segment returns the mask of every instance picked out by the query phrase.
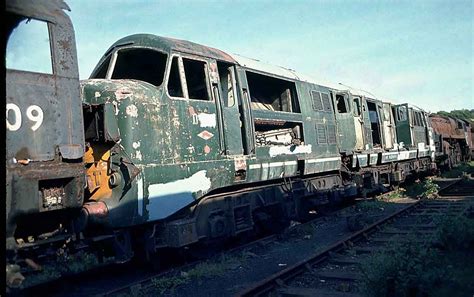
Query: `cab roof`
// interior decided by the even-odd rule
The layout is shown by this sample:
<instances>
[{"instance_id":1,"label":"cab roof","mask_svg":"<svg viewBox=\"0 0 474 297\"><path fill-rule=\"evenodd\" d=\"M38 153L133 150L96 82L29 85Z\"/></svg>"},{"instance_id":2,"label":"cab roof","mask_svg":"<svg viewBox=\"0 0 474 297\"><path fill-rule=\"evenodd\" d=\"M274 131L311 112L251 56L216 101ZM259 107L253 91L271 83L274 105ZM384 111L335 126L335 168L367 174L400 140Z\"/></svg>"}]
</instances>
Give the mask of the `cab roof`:
<instances>
[{"instance_id":1,"label":"cab roof","mask_svg":"<svg viewBox=\"0 0 474 297\"><path fill-rule=\"evenodd\" d=\"M236 63L232 57L226 53L220 50L188 41L166 37L157 36L152 34L135 34L123 38L114 43L106 52L105 56L115 48L128 45L132 45L142 47L149 47L167 52L174 51L182 52L212 58L231 63Z\"/></svg>"},{"instance_id":2,"label":"cab roof","mask_svg":"<svg viewBox=\"0 0 474 297\"><path fill-rule=\"evenodd\" d=\"M70 11L69 6L62 0L37 0L33 1L29 0L7 0L5 3L5 10L8 12L23 16L30 18L42 20L47 21L53 23L61 23L68 18L64 11L65 10Z\"/></svg>"}]
</instances>

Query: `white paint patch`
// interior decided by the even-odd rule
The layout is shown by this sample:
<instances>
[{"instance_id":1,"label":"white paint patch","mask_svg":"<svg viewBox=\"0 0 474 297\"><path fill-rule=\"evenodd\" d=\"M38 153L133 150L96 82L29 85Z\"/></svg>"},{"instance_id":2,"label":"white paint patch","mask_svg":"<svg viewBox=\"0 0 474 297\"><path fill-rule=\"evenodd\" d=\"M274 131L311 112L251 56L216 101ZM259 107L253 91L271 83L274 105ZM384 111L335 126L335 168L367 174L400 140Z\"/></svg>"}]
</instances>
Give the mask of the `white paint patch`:
<instances>
[{"instance_id":1,"label":"white paint patch","mask_svg":"<svg viewBox=\"0 0 474 297\"><path fill-rule=\"evenodd\" d=\"M416 154L416 150L412 150L408 151L404 151L400 152L398 160L402 160L409 159L410 157L410 153L414 153L415 152Z\"/></svg>"},{"instance_id":2,"label":"white paint patch","mask_svg":"<svg viewBox=\"0 0 474 297\"><path fill-rule=\"evenodd\" d=\"M132 145L133 148L136 149L140 147L140 142L139 141L137 142L133 142Z\"/></svg>"},{"instance_id":3,"label":"white paint patch","mask_svg":"<svg viewBox=\"0 0 474 297\"><path fill-rule=\"evenodd\" d=\"M398 156L398 160L403 160L408 158L408 154L409 155L407 151L402 151L404 152L400 152Z\"/></svg>"},{"instance_id":4,"label":"white paint patch","mask_svg":"<svg viewBox=\"0 0 474 297\"><path fill-rule=\"evenodd\" d=\"M327 157L329 158L312 159L310 159L306 161L308 164L313 163L326 162L335 161L339 161L340 159L340 157Z\"/></svg>"},{"instance_id":5,"label":"white paint patch","mask_svg":"<svg viewBox=\"0 0 474 297\"><path fill-rule=\"evenodd\" d=\"M126 106L126 114L132 117L138 117L138 108L133 104Z\"/></svg>"},{"instance_id":6,"label":"white paint patch","mask_svg":"<svg viewBox=\"0 0 474 297\"><path fill-rule=\"evenodd\" d=\"M140 174L137 180L137 188L138 186L137 192L138 210L138 214L141 216L143 216L143 180Z\"/></svg>"},{"instance_id":7,"label":"white paint patch","mask_svg":"<svg viewBox=\"0 0 474 297\"><path fill-rule=\"evenodd\" d=\"M94 95L95 98L97 98L101 97L101 93L97 91L96 91Z\"/></svg>"},{"instance_id":8,"label":"white paint patch","mask_svg":"<svg viewBox=\"0 0 474 297\"><path fill-rule=\"evenodd\" d=\"M206 176L206 170L202 170L195 173L190 177L163 184L152 184L148 186L148 195L149 203L147 207L149 214L149 220L161 219L170 215L194 201L193 193L201 192L204 195L211 187L211 182L210 178Z\"/></svg>"},{"instance_id":9,"label":"white paint patch","mask_svg":"<svg viewBox=\"0 0 474 297\"><path fill-rule=\"evenodd\" d=\"M137 150L135 156L136 154L136 159L140 160L141 161L142 160L142 156L141 152Z\"/></svg>"},{"instance_id":10,"label":"white paint patch","mask_svg":"<svg viewBox=\"0 0 474 297\"><path fill-rule=\"evenodd\" d=\"M200 122L200 127L210 127L215 128L216 126L216 115L214 114L200 113L199 115L198 113L199 124Z\"/></svg>"},{"instance_id":11,"label":"white paint patch","mask_svg":"<svg viewBox=\"0 0 474 297\"><path fill-rule=\"evenodd\" d=\"M283 155L302 154L308 154L312 152L312 145L300 145L298 146L291 145L287 146L274 146L270 147L269 151L269 155L272 157L279 155Z\"/></svg>"},{"instance_id":12,"label":"white paint patch","mask_svg":"<svg viewBox=\"0 0 474 297\"><path fill-rule=\"evenodd\" d=\"M418 150L424 150L425 146L425 144L423 141L422 143L418 143Z\"/></svg>"},{"instance_id":13,"label":"white paint patch","mask_svg":"<svg viewBox=\"0 0 474 297\"><path fill-rule=\"evenodd\" d=\"M251 164L250 166L249 164L249 169L260 169L261 167L261 165L259 164Z\"/></svg>"},{"instance_id":14,"label":"white paint patch","mask_svg":"<svg viewBox=\"0 0 474 297\"><path fill-rule=\"evenodd\" d=\"M116 101L111 102L113 103L115 112L115 115L118 115L119 111L118 105Z\"/></svg>"},{"instance_id":15,"label":"white paint patch","mask_svg":"<svg viewBox=\"0 0 474 297\"><path fill-rule=\"evenodd\" d=\"M121 100L130 96L133 93L126 87L121 87L123 88L119 88L115 93L114 92L116 99Z\"/></svg>"}]
</instances>

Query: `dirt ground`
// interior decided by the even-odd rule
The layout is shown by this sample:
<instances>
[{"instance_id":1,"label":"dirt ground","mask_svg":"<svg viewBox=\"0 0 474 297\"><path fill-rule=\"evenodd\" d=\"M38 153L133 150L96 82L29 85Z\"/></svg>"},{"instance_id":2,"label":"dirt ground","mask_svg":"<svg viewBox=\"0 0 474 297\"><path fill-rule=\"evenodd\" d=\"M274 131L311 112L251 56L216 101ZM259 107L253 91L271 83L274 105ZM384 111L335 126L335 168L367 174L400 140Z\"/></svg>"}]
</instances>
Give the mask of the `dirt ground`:
<instances>
[{"instance_id":1,"label":"dirt ground","mask_svg":"<svg viewBox=\"0 0 474 297\"><path fill-rule=\"evenodd\" d=\"M349 235L353 232L349 228L354 228L351 219L357 216L359 224L368 224L386 215L394 212L416 201L415 199L394 197L386 201L375 200L363 201L317 220L314 224L296 225L278 236L277 240L246 249L238 253L218 255L186 271L180 271L173 275L155 280L153 285L145 290L139 291L137 295L188 296L231 296L254 283L304 259Z\"/></svg>"}]
</instances>

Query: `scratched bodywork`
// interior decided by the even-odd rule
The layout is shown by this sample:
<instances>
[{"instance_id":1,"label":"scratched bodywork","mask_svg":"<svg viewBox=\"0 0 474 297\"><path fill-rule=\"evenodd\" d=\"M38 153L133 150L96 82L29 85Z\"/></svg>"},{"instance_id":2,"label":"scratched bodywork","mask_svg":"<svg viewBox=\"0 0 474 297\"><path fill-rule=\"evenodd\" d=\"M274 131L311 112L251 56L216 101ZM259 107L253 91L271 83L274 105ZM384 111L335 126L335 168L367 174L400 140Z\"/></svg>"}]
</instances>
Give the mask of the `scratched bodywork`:
<instances>
[{"instance_id":1,"label":"scratched bodywork","mask_svg":"<svg viewBox=\"0 0 474 297\"><path fill-rule=\"evenodd\" d=\"M81 82L85 129L87 174L86 207L97 214L97 220L90 220L92 230L96 223L127 231L129 226L141 230L148 254L162 247L181 247L201 240L223 238L254 229L258 226L304 219L312 208L354 196L362 187L399 182L412 173L430 169L431 160L420 145L400 147L391 105L374 98L319 84L294 71L185 41L145 34L124 37L108 49L88 79Z\"/></svg>"},{"instance_id":2,"label":"scratched bodywork","mask_svg":"<svg viewBox=\"0 0 474 297\"><path fill-rule=\"evenodd\" d=\"M330 99L331 89L311 83L300 81L294 72L281 68L277 74L270 72L258 62L251 65L246 64L221 51L185 41L142 34L127 37L118 41L107 51L93 72L90 79L81 82L88 150L86 154L88 188L86 192L86 204L99 200L106 204L109 212L107 223L111 226L127 226L166 219L185 208L198 203L206 194L242 185L294 177L307 174L337 171L340 167L340 160L336 137L336 124ZM298 95L299 105L296 112L265 111L251 108L250 96L258 91L247 83L247 75L259 75L282 85L290 85ZM130 69L126 77L119 73L125 68L122 62L125 55L132 58L134 51L164 61L156 64L157 80L149 80ZM280 126L288 129L295 138L293 142L272 144L255 144L254 132L260 128L280 133ZM92 125L97 117L91 115L100 112L98 118L106 118L106 106L112 106L109 118L115 117L119 135L116 139L105 139L96 133L93 127L100 126L103 131L98 134L108 135L106 124ZM199 73L204 73L205 78L198 95L193 95L192 87ZM108 181L113 174L120 176L120 184L112 187ZM182 81L174 85L171 81L178 78ZM190 68L197 73L194 77L190 76ZM311 102L319 99L318 108ZM192 95L206 98L191 99ZM307 99L312 93L316 97Z\"/></svg>"},{"instance_id":3,"label":"scratched bodywork","mask_svg":"<svg viewBox=\"0 0 474 297\"><path fill-rule=\"evenodd\" d=\"M70 218L63 219L67 213L80 209L83 202L84 176L84 167L82 160L84 149L84 137L74 30L69 18L64 11L70 8L62 1L32 1L8 0L6 4L6 25L8 37L19 26L28 26L27 18L42 22L48 28L52 70L51 74L12 69L6 70L6 200L6 225L7 251L14 252L23 248L18 242L27 238L36 238L35 244L42 242L37 237L44 233L55 232L70 223Z\"/></svg>"}]
</instances>

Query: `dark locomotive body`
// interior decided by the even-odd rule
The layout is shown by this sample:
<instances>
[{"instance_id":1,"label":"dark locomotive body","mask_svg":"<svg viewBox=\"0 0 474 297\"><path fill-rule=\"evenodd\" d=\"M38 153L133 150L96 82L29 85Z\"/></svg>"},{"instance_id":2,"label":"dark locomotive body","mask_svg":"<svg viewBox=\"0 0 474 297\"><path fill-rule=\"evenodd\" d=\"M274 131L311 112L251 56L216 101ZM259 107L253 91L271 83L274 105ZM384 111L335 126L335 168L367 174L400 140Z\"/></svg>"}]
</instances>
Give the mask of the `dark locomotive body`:
<instances>
[{"instance_id":1,"label":"dark locomotive body","mask_svg":"<svg viewBox=\"0 0 474 297\"><path fill-rule=\"evenodd\" d=\"M82 161L84 150L84 136L76 51L74 33L70 20L63 10L69 7L62 1L18 1L6 1L6 21L7 37L11 40L16 33L36 22L39 26L44 26L46 34L43 38L49 38L49 62L52 68L50 73L42 73L25 70L11 69L7 60L6 79L6 223L7 277L12 275L11 282L19 281L16 277L9 273L19 268L12 263L24 263L20 260L41 253L46 253L46 249L55 245L62 245L64 241L56 241L71 235L71 218L82 208L85 183L84 179L85 171ZM36 51L35 47L29 47L28 51Z\"/></svg>"}]
</instances>

